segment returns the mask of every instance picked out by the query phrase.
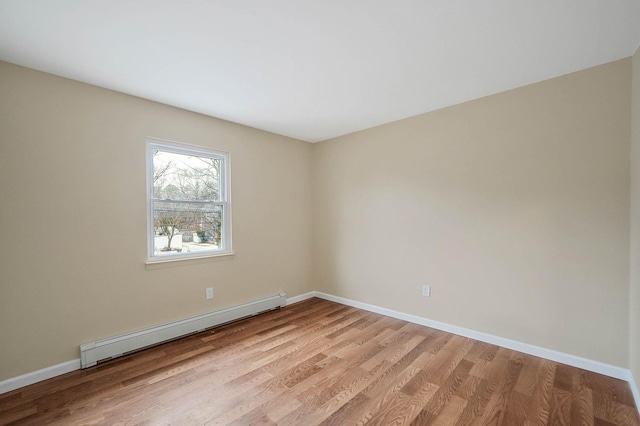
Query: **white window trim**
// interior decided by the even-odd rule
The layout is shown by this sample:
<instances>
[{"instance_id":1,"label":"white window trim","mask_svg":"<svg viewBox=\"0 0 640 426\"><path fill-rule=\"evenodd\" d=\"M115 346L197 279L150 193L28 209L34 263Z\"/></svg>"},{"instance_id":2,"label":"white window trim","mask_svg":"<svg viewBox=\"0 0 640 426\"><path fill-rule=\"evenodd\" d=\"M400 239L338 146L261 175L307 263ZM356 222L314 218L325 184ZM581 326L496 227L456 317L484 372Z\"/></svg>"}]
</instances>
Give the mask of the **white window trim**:
<instances>
[{"instance_id":1,"label":"white window trim","mask_svg":"<svg viewBox=\"0 0 640 426\"><path fill-rule=\"evenodd\" d=\"M154 138L147 138L146 144L147 190L147 264L153 264L223 256L233 255L232 244L230 177L230 156L228 152L190 145ZM218 203L224 205L221 232L221 238L223 249L207 252L180 253L169 256L154 256L154 232L153 191L153 180L154 176L153 161L153 150L159 150L181 154L222 159L220 183L221 201Z\"/></svg>"}]
</instances>

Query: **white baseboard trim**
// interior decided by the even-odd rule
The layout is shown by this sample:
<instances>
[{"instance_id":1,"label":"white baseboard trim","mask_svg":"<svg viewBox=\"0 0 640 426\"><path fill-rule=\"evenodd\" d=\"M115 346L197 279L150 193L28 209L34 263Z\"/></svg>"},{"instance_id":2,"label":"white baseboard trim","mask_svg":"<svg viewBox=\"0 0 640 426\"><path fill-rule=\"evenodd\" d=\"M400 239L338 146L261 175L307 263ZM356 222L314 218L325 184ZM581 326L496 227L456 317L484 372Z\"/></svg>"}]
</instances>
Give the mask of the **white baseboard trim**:
<instances>
[{"instance_id":1,"label":"white baseboard trim","mask_svg":"<svg viewBox=\"0 0 640 426\"><path fill-rule=\"evenodd\" d=\"M525 343L457 326L428 319L414 315L404 313L344 298L320 292L315 292L315 296L321 298L372 312L418 324L481 341L550 360L630 382L631 375L630 370L596 361Z\"/></svg>"},{"instance_id":2,"label":"white baseboard trim","mask_svg":"<svg viewBox=\"0 0 640 426\"><path fill-rule=\"evenodd\" d=\"M317 296L317 292L316 291L312 291L301 295L291 297L286 299L286 305L288 305L302 301Z\"/></svg>"},{"instance_id":3,"label":"white baseboard trim","mask_svg":"<svg viewBox=\"0 0 640 426\"><path fill-rule=\"evenodd\" d=\"M5 380L0 382L0 394L1 394L45 380L80 369L81 364L79 359L75 359L39 370Z\"/></svg>"}]
</instances>

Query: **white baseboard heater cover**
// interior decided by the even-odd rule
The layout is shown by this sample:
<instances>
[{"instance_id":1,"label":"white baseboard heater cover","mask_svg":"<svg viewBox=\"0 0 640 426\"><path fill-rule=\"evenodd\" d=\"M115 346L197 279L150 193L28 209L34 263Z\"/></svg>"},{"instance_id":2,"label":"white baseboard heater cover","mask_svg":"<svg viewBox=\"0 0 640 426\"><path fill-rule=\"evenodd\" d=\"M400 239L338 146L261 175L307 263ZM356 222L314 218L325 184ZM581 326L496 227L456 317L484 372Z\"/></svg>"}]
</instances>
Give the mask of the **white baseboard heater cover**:
<instances>
[{"instance_id":1,"label":"white baseboard heater cover","mask_svg":"<svg viewBox=\"0 0 640 426\"><path fill-rule=\"evenodd\" d=\"M286 293L279 293L272 296L235 306L196 316L105 339L80 345L81 361L81 368L84 369L96 365L98 361L116 357L127 353L181 337L219 325L281 307L286 305Z\"/></svg>"}]
</instances>

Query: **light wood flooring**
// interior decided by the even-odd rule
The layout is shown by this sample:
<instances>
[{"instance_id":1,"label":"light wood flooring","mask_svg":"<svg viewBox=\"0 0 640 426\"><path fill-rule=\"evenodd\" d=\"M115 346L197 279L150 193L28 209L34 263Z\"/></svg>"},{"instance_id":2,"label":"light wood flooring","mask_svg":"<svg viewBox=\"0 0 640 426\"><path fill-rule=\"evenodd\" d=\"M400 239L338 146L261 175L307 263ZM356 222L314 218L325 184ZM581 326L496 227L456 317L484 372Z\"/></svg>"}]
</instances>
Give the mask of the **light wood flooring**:
<instances>
[{"instance_id":1,"label":"light wood flooring","mask_svg":"<svg viewBox=\"0 0 640 426\"><path fill-rule=\"evenodd\" d=\"M600 375L470 339L316 298L110 361L89 369L71 373L0 395L0 424L51 425L207 425L222 424L245 425L354 425L358 424L393 425L640 425L640 420L628 383Z\"/></svg>"}]
</instances>

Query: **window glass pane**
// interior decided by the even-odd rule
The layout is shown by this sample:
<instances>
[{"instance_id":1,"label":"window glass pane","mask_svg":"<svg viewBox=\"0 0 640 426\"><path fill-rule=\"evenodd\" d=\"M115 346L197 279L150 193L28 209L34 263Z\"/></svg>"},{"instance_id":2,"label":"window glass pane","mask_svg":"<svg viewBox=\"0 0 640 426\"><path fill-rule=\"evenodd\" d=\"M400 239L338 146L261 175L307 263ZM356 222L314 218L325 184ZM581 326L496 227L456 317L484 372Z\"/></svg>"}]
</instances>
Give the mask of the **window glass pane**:
<instances>
[{"instance_id":1,"label":"window glass pane","mask_svg":"<svg viewBox=\"0 0 640 426\"><path fill-rule=\"evenodd\" d=\"M221 227L223 215L223 205L192 203L180 203L164 201L157 201L153 203L154 225L154 255L158 256L223 249L221 245L223 240L221 233Z\"/></svg>"},{"instance_id":2,"label":"window glass pane","mask_svg":"<svg viewBox=\"0 0 640 426\"><path fill-rule=\"evenodd\" d=\"M201 157L156 150L153 153L153 197L157 199L184 200L212 200L217 201L221 200L221 186L220 177L222 161L216 158Z\"/></svg>"}]
</instances>

